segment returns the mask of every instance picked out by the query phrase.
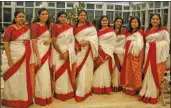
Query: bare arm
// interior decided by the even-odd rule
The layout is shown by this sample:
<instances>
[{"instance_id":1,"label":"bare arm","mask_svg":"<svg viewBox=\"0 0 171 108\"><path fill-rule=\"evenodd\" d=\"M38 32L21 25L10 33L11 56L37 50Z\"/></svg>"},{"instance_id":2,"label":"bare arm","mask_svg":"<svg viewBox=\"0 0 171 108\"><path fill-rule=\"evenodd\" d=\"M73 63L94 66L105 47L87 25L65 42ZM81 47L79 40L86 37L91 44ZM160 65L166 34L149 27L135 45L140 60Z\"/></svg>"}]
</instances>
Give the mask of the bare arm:
<instances>
[{"instance_id":1,"label":"bare arm","mask_svg":"<svg viewBox=\"0 0 171 108\"><path fill-rule=\"evenodd\" d=\"M37 39L32 39L33 52L35 53L36 57L37 64L40 68L41 64L41 60L40 56L37 45Z\"/></svg>"},{"instance_id":2,"label":"bare arm","mask_svg":"<svg viewBox=\"0 0 171 108\"><path fill-rule=\"evenodd\" d=\"M66 60L67 60L69 56L68 51L67 51L63 53L60 48L56 41L56 38L52 37L52 43L56 51L60 54L61 58L61 59Z\"/></svg>"},{"instance_id":3,"label":"bare arm","mask_svg":"<svg viewBox=\"0 0 171 108\"><path fill-rule=\"evenodd\" d=\"M53 46L57 52L61 55L63 54L59 46L56 41L56 38L52 37L52 42Z\"/></svg>"},{"instance_id":4,"label":"bare arm","mask_svg":"<svg viewBox=\"0 0 171 108\"><path fill-rule=\"evenodd\" d=\"M10 43L6 41L4 41L4 46L6 54L8 59L13 59L11 57L11 53L9 45Z\"/></svg>"},{"instance_id":5,"label":"bare arm","mask_svg":"<svg viewBox=\"0 0 171 108\"><path fill-rule=\"evenodd\" d=\"M39 26L35 23L36 24L32 24L31 29L31 33L32 45L33 51L36 56L36 61L35 59L37 66L41 66L41 58L38 50L37 43L38 30Z\"/></svg>"},{"instance_id":6,"label":"bare arm","mask_svg":"<svg viewBox=\"0 0 171 108\"><path fill-rule=\"evenodd\" d=\"M37 39L32 39L33 52L34 52L37 58L40 58L40 55L38 51L37 43Z\"/></svg>"},{"instance_id":7,"label":"bare arm","mask_svg":"<svg viewBox=\"0 0 171 108\"><path fill-rule=\"evenodd\" d=\"M9 45L10 43L8 41L4 41L4 45L5 51L8 59L8 63L10 67L11 66L13 65L13 61L11 57L11 53Z\"/></svg>"}]
</instances>

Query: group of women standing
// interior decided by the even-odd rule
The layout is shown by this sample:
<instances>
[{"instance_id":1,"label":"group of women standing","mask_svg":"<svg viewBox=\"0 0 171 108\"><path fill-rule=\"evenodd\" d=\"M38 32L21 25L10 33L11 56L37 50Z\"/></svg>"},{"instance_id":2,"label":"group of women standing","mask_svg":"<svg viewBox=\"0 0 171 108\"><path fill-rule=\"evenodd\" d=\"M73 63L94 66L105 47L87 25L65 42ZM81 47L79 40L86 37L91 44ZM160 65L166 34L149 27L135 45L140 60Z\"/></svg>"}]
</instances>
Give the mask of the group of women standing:
<instances>
[{"instance_id":1,"label":"group of women standing","mask_svg":"<svg viewBox=\"0 0 171 108\"><path fill-rule=\"evenodd\" d=\"M36 104L43 105L52 103L52 95L54 92L54 97L60 100L64 101L73 97L75 97L76 101L80 102L84 100L93 93L101 94L106 93L108 94L112 92L122 91L129 95L136 95L139 91L139 100L148 103L156 104L158 95L161 91L161 80L164 74L166 67L166 63L169 53L169 47L170 43L169 34L165 26L161 26L161 20L159 15L155 14L151 17L149 26L145 32L141 28L141 23L138 17L133 17L130 21L128 30L122 28L123 21L121 17L114 20L114 28L110 27L108 16L102 16L99 21L98 29L95 28L92 23L87 21L87 13L85 10L81 10L78 14L78 18L75 26L67 24L67 14L62 11L58 13L56 20L56 24L51 24L49 21L48 12L46 8L42 8L38 11L38 15L29 28L25 23L25 19L24 12L20 11L15 12L13 23L6 30L4 36L4 44L5 50L2 56L2 74L5 82L3 92L2 105L13 107L29 107L29 105L33 104L33 97Z\"/></svg>"}]
</instances>

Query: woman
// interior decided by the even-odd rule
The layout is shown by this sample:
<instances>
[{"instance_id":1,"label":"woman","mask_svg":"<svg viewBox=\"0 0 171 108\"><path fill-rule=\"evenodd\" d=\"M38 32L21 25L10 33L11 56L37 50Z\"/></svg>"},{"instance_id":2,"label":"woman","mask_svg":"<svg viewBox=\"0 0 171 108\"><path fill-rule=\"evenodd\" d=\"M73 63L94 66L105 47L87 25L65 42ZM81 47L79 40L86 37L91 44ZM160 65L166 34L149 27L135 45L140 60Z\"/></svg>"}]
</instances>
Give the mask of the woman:
<instances>
[{"instance_id":1,"label":"woman","mask_svg":"<svg viewBox=\"0 0 171 108\"><path fill-rule=\"evenodd\" d=\"M170 37L166 27L162 26L161 25L161 19L159 15L155 14L150 18L150 23L146 31L145 32L145 42L146 40L145 57L144 68L145 76L143 81L143 85L140 91L139 95L139 101L144 101L142 102L147 103L156 104L158 99L157 99L159 95L161 92L161 84L162 80L166 67L166 61L169 55L169 51Z\"/></svg>"},{"instance_id":2,"label":"woman","mask_svg":"<svg viewBox=\"0 0 171 108\"><path fill-rule=\"evenodd\" d=\"M49 65L50 55L51 50L50 45L51 40L50 35L51 35L49 30L50 28L50 24L48 16L48 12L47 12L46 8L42 8L38 10L38 17L34 20L31 28L32 42L33 49L35 56L35 64L36 62L35 71L35 103L40 105L44 105L52 103L51 90L51 82Z\"/></svg>"},{"instance_id":3,"label":"woman","mask_svg":"<svg viewBox=\"0 0 171 108\"><path fill-rule=\"evenodd\" d=\"M77 59L77 67L78 65L76 72L76 101L79 102L85 100L91 93L92 82L93 78L93 74L94 66L93 59L98 56L98 39L96 29L92 24L92 23L87 22L87 12L84 10L80 10L78 14L78 18L76 26L74 29L74 33L76 40Z\"/></svg>"},{"instance_id":4,"label":"woman","mask_svg":"<svg viewBox=\"0 0 171 108\"><path fill-rule=\"evenodd\" d=\"M73 27L68 24L67 23L67 15L65 12L61 11L60 11L57 16L57 21L55 25L53 26L52 31L52 42L55 50L53 52L53 62L54 66L53 67L55 75L54 81L56 82L55 85L55 96L56 98L61 100L64 101L73 97L74 95L75 86L74 83L74 78L75 80L74 74L76 70L73 70L74 68L76 69L76 64L75 45L75 39L73 33Z\"/></svg>"},{"instance_id":5,"label":"woman","mask_svg":"<svg viewBox=\"0 0 171 108\"><path fill-rule=\"evenodd\" d=\"M120 82L123 87L124 92L129 95L135 95L141 87L142 85L142 70L143 56L144 48L143 50L144 45L143 36L143 31L144 30L140 29L141 25L140 21L137 17L133 17L130 21L129 25L129 29L127 34L126 37L126 43L125 54L123 64L121 73L121 77Z\"/></svg>"},{"instance_id":6,"label":"woman","mask_svg":"<svg viewBox=\"0 0 171 108\"><path fill-rule=\"evenodd\" d=\"M115 17L113 29L115 31L116 35L115 52L114 50L115 65L116 63L112 78L112 82L113 90L114 92L118 92L122 90L122 87L120 85L120 77L121 67L123 63L124 55L125 51L125 47L126 33L126 29L122 28L123 20L122 18L118 17L116 19Z\"/></svg>"},{"instance_id":7,"label":"woman","mask_svg":"<svg viewBox=\"0 0 171 108\"><path fill-rule=\"evenodd\" d=\"M19 107L24 108L29 107L29 106L32 102L32 91L30 73L30 65L31 50L30 39L30 31L29 27L25 25L25 16L23 11L16 11L14 14L14 19L12 23L12 25L8 26L5 32L4 37L4 46L5 50L2 55L2 68L1 66L3 78L5 82L4 83L4 87L2 99L2 105L9 107Z\"/></svg>"},{"instance_id":8,"label":"woman","mask_svg":"<svg viewBox=\"0 0 171 108\"><path fill-rule=\"evenodd\" d=\"M109 94L112 91L111 86L111 75L113 71L114 65L114 58L113 54L115 46L114 47L116 40L116 35L112 28L110 26L109 21L107 16L102 16L99 21L98 26L99 32L98 30L99 47L98 49L99 55L95 63L95 69L93 81L93 87L92 89L94 93L101 94L105 93Z\"/></svg>"}]
</instances>

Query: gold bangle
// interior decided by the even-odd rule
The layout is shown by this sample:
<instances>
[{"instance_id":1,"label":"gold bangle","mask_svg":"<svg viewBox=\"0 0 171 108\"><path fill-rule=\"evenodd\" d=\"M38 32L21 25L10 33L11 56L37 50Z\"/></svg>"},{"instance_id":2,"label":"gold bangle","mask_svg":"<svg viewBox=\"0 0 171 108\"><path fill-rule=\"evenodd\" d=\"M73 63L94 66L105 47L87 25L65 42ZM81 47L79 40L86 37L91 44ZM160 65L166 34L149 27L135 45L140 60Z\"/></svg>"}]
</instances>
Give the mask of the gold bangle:
<instances>
[{"instance_id":1,"label":"gold bangle","mask_svg":"<svg viewBox=\"0 0 171 108\"><path fill-rule=\"evenodd\" d=\"M8 54L6 53L7 57L8 56L12 55L9 53Z\"/></svg>"},{"instance_id":2,"label":"gold bangle","mask_svg":"<svg viewBox=\"0 0 171 108\"><path fill-rule=\"evenodd\" d=\"M42 59L40 57L36 57L36 59Z\"/></svg>"},{"instance_id":3,"label":"gold bangle","mask_svg":"<svg viewBox=\"0 0 171 108\"><path fill-rule=\"evenodd\" d=\"M58 42L55 42L56 45L58 45Z\"/></svg>"},{"instance_id":4,"label":"gold bangle","mask_svg":"<svg viewBox=\"0 0 171 108\"><path fill-rule=\"evenodd\" d=\"M8 61L9 60L13 59L11 57L7 57Z\"/></svg>"}]
</instances>

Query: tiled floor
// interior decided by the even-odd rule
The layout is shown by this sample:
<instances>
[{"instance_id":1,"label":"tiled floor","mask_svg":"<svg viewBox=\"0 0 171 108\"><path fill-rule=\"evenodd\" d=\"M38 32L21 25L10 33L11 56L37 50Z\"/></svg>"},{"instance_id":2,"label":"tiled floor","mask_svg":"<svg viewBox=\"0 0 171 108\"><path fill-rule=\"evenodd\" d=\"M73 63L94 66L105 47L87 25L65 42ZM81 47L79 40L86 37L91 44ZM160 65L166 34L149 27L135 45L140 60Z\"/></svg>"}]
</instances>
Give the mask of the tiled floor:
<instances>
[{"instance_id":1,"label":"tiled floor","mask_svg":"<svg viewBox=\"0 0 171 108\"><path fill-rule=\"evenodd\" d=\"M35 105L35 104L30 106L30 108L170 108L170 104L168 104L165 106L163 106L162 101L161 99L160 99L158 104L153 105L151 104L147 104L137 101L138 97L139 96L130 96L126 95L121 92L119 93L112 93L109 95L100 95L94 94L85 100L85 101L77 103L74 98L67 101L63 102L54 98L53 99L53 103L49 105L45 106L43 106ZM3 106L2 108L8 108Z\"/></svg>"}]
</instances>

